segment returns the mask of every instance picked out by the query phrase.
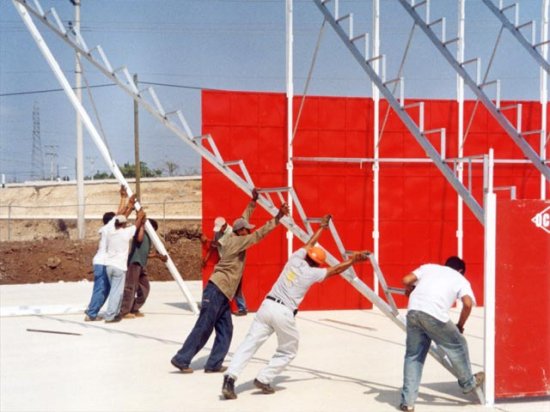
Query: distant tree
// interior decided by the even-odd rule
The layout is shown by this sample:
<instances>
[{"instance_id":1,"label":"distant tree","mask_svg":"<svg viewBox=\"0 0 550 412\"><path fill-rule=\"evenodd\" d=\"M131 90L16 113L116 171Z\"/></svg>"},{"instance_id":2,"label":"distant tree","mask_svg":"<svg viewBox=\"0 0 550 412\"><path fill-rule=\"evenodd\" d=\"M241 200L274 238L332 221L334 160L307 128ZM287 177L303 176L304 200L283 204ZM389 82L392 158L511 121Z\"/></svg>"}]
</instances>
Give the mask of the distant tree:
<instances>
[{"instance_id":1,"label":"distant tree","mask_svg":"<svg viewBox=\"0 0 550 412\"><path fill-rule=\"evenodd\" d=\"M95 180L100 179L98 180L105 179L113 178L115 177L111 174L104 171L103 172L97 171L93 176L93 180Z\"/></svg>"},{"instance_id":2,"label":"distant tree","mask_svg":"<svg viewBox=\"0 0 550 412\"><path fill-rule=\"evenodd\" d=\"M170 161L166 161L165 163L167 172L168 172L168 176L174 176L176 173L177 169L179 169L179 165L174 162Z\"/></svg>"},{"instance_id":3,"label":"distant tree","mask_svg":"<svg viewBox=\"0 0 550 412\"><path fill-rule=\"evenodd\" d=\"M162 175L162 169L153 169L149 168L145 162L140 162L141 173L141 177L158 177ZM135 169L135 164L126 162L120 169L124 177L129 178L136 178Z\"/></svg>"}]
</instances>

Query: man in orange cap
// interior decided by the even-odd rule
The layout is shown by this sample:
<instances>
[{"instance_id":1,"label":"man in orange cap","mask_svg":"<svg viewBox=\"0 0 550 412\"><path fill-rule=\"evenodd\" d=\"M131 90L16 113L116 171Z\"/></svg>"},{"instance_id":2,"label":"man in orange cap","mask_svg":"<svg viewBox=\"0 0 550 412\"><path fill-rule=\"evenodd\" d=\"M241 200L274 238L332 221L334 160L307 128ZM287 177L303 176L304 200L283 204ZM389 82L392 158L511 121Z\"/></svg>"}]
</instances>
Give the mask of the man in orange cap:
<instances>
[{"instance_id":1,"label":"man in orange cap","mask_svg":"<svg viewBox=\"0 0 550 412\"><path fill-rule=\"evenodd\" d=\"M320 227L303 247L292 254L274 285L261 305L243 343L237 349L225 374L222 389L222 393L225 399L237 399L234 388L235 382L239 375L255 353L273 332L277 334L278 344L276 352L267 366L262 369L254 381L254 385L266 394L274 393L271 383L275 377L282 372L295 357L298 349L299 336L294 317L300 304L311 286L317 282L321 282L329 277L343 272L356 262L367 260L370 252L356 252L347 260L333 267L320 268L325 264L326 254L323 249L314 246L321 234L322 230L329 226L330 214L322 218Z\"/></svg>"}]
</instances>

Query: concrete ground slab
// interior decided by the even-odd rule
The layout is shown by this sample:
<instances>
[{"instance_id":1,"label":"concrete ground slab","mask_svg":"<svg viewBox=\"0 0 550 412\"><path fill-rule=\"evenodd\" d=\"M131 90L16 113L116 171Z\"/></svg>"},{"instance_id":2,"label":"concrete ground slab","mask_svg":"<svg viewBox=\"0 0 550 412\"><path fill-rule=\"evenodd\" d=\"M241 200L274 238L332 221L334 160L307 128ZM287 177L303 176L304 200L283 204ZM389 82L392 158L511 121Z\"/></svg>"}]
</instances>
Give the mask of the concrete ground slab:
<instances>
[{"instance_id":1,"label":"concrete ground slab","mask_svg":"<svg viewBox=\"0 0 550 412\"><path fill-rule=\"evenodd\" d=\"M175 282L153 282L151 296L144 307L145 317L112 324L101 322L84 322L83 310L91 294L92 283L84 282L68 283L0 286L0 408L1 412L16 411L207 411L241 412L298 411L302 412L369 411L395 411L399 402L405 334L377 310L329 311L300 312L297 317L301 337L299 353L291 365L275 382L275 395L263 395L251 384L256 374L274 353L276 342L274 335L261 348L237 381L238 400L227 401L221 398L222 375L202 372L213 341L212 337L191 365L196 371L191 375L182 374L170 365L170 359L180 347L196 320L189 310ZM493 408L476 404L475 395L463 395L451 374L430 357L425 367L416 411L501 411L508 412L531 411L550 412L550 400L497 403ZM474 372L482 368L482 309L475 308L466 330ZM234 317L234 336L226 364L245 335L253 319L253 314L243 317ZM188 282L192 294L199 302L202 282Z\"/></svg>"}]
</instances>

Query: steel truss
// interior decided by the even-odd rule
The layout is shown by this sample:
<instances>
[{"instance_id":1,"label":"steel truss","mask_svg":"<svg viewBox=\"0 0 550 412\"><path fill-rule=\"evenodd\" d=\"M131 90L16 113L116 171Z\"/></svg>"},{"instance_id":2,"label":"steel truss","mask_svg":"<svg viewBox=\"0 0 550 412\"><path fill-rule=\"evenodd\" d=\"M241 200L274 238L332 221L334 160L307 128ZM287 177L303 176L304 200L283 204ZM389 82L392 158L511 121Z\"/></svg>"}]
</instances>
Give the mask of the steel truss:
<instances>
[{"instance_id":1,"label":"steel truss","mask_svg":"<svg viewBox=\"0 0 550 412\"><path fill-rule=\"evenodd\" d=\"M84 123L107 164L117 179L128 188L127 183L109 153L86 112L76 99L68 83L33 22L31 15L36 18L132 98L167 128L242 190L250 196L255 186L250 174L242 160L224 160L211 135L194 136L181 110L166 111L153 88L149 87L143 90L139 90L128 70L125 66L114 69L100 45L89 48L79 31L65 28L54 8L44 12L38 0L33 0L34 7L24 0L12 0L28 29L61 83L75 108L81 112ZM304 243L313 235L312 223L318 223L321 218L307 216L296 193L292 187L276 187L274 188L257 188L260 195L257 202L273 217L279 212L272 196L276 196L281 204L284 200L283 193L291 198L302 224L303 228L290 217L281 218L281 223ZM382 285L388 302L382 299L358 277L353 266L340 275L347 281L377 308L401 328L405 330L405 321L398 311L374 256L370 254L370 262ZM330 232L337 246L341 259L346 259L351 252L345 247L332 220L329 225ZM447 369L453 371L449 359L435 346L431 352ZM146 228L160 253L165 253L165 248L149 224ZM180 283L192 308L197 308L186 291L185 285L176 269L175 273L171 271L172 277ZM327 260L332 266L339 263L338 258L327 252Z\"/></svg>"}]
</instances>

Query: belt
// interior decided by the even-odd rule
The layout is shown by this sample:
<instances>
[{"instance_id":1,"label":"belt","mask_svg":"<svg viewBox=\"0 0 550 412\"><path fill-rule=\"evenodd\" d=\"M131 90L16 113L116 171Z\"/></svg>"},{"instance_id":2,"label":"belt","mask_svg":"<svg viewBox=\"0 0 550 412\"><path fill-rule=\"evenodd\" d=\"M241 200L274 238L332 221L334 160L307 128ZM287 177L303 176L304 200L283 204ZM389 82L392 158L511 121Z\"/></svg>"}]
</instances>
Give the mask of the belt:
<instances>
[{"instance_id":1,"label":"belt","mask_svg":"<svg viewBox=\"0 0 550 412\"><path fill-rule=\"evenodd\" d=\"M274 301L277 303L282 304L280 305L286 306L282 300L278 298L272 297L274 296L267 295L266 298L267 299ZM295 317L299 309L294 309L296 310L293 310L293 314Z\"/></svg>"}]
</instances>

